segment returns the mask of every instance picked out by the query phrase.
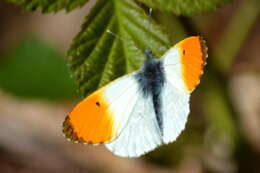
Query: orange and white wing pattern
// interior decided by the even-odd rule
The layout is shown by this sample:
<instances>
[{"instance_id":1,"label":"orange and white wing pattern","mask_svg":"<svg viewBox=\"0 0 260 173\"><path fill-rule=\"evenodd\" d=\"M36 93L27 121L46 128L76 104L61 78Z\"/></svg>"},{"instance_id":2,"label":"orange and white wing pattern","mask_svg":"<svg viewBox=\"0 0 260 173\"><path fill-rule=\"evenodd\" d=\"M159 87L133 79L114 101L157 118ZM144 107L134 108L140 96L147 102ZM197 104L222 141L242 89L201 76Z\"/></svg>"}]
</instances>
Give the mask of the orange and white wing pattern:
<instances>
[{"instance_id":1,"label":"orange and white wing pattern","mask_svg":"<svg viewBox=\"0 0 260 173\"><path fill-rule=\"evenodd\" d=\"M66 118L63 124L63 131L66 137L70 140L74 142L85 143L89 143L96 144L109 142L115 139L119 135L121 131L125 126L127 122L133 108L137 100L136 95L138 91L138 87L137 83L134 79L133 74L131 74L120 78L112 82L108 85L98 90L79 103Z\"/></svg>"},{"instance_id":2,"label":"orange and white wing pattern","mask_svg":"<svg viewBox=\"0 0 260 173\"><path fill-rule=\"evenodd\" d=\"M185 39L176 44L175 46L168 50L162 58L164 68L167 80L178 89L183 90L188 93L191 93L195 87L200 83L200 77L203 73L203 67L206 63L205 58L206 60L207 54L207 48L204 41L201 37L197 36L193 36Z\"/></svg>"},{"instance_id":3,"label":"orange and white wing pattern","mask_svg":"<svg viewBox=\"0 0 260 173\"><path fill-rule=\"evenodd\" d=\"M200 81L200 77L203 72L203 67L206 63L205 62L207 55L207 49L204 41L200 37L194 36L185 39L176 44L173 48L166 52L162 59L165 72L166 82L163 87L161 95L162 101L163 127L163 143L167 143L175 141L185 127L190 109L189 98L190 100L190 94L194 89Z\"/></svg>"}]
</instances>

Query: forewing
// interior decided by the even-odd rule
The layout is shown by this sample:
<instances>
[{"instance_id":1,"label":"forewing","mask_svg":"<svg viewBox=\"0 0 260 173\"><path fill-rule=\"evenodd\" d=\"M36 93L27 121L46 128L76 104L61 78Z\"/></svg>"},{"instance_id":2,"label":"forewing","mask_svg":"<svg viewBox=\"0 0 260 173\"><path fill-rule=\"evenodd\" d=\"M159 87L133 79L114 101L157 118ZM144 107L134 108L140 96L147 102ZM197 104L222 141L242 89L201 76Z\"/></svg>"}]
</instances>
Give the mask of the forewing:
<instances>
[{"instance_id":1,"label":"forewing","mask_svg":"<svg viewBox=\"0 0 260 173\"><path fill-rule=\"evenodd\" d=\"M115 139L121 132L123 128L124 128L129 117L137 100L136 95L138 91L137 83L134 78L134 74L123 76L125 77L120 78L106 86L98 90L79 103L66 118L63 125L64 127L63 131L66 137L74 142L87 143L99 144L100 143L109 142Z\"/></svg>"},{"instance_id":2,"label":"forewing","mask_svg":"<svg viewBox=\"0 0 260 173\"><path fill-rule=\"evenodd\" d=\"M163 66L165 74L166 82L162 90L161 96L162 100L163 130L163 142L168 143L174 141L185 127L188 115L190 111L189 106L189 102L190 94L195 88L198 84L201 76L203 72L203 67L206 63L205 60L207 56L207 49L205 43L201 38L197 36L193 36L185 39L177 44L168 51L164 55L161 60L163 62Z\"/></svg>"}]
</instances>

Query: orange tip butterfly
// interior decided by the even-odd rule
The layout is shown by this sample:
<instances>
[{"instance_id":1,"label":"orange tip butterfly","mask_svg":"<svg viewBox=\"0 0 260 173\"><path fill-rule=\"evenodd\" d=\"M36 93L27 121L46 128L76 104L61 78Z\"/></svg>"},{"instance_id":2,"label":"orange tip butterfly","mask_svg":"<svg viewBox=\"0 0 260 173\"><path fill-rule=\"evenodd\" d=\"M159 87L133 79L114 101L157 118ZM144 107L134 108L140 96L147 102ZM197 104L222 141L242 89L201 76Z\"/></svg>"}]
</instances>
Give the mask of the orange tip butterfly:
<instances>
[{"instance_id":1,"label":"orange tip butterfly","mask_svg":"<svg viewBox=\"0 0 260 173\"><path fill-rule=\"evenodd\" d=\"M145 50L146 61L140 71L126 75L112 82L93 93L78 104L66 118L63 124L63 132L68 139L74 142L96 144L104 144L112 152L116 155L124 157L138 157L152 150L161 145L175 141L185 127L188 115L190 111L189 104L190 94L198 84L200 80L207 55L207 48L204 41L198 36L192 36L181 41L167 51L159 60L154 58L153 54L149 50Z\"/></svg>"}]
</instances>

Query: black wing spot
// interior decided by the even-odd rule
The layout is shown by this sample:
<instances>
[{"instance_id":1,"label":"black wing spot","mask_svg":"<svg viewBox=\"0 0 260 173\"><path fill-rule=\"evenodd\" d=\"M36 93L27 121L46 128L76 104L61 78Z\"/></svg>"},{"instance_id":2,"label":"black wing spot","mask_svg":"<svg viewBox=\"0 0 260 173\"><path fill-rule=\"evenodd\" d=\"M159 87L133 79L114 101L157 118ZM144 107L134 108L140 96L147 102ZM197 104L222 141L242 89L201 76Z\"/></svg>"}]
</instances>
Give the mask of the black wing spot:
<instances>
[{"instance_id":1,"label":"black wing spot","mask_svg":"<svg viewBox=\"0 0 260 173\"><path fill-rule=\"evenodd\" d=\"M97 104L95 105L100 106L100 103L98 102L95 103Z\"/></svg>"},{"instance_id":2,"label":"black wing spot","mask_svg":"<svg viewBox=\"0 0 260 173\"><path fill-rule=\"evenodd\" d=\"M184 56L186 52L184 51L186 50L183 50L183 54Z\"/></svg>"}]
</instances>

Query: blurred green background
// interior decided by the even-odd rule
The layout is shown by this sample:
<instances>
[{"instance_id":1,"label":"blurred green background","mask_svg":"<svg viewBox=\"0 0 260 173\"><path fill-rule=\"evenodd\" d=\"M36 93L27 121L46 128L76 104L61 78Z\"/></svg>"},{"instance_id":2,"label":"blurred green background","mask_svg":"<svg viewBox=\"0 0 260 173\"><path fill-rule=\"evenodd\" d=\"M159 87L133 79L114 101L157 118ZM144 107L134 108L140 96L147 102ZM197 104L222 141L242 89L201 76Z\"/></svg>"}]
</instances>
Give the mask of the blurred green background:
<instances>
[{"instance_id":1,"label":"blurred green background","mask_svg":"<svg viewBox=\"0 0 260 173\"><path fill-rule=\"evenodd\" d=\"M43 41L39 39L34 38L31 36L25 36L22 40L15 43L16 45L10 48L6 51L7 53L3 55L3 59L0 65L0 87L5 91L13 94L18 97L41 99L57 100L61 100L70 99L76 96L76 88L74 84L73 80L69 73L68 69L66 65L65 54L60 53L54 46L49 45Z\"/></svg>"},{"instance_id":2,"label":"blurred green background","mask_svg":"<svg viewBox=\"0 0 260 173\"><path fill-rule=\"evenodd\" d=\"M176 142L158 148L154 151L138 159L125 159L114 156L102 146L95 147L91 146L74 145L66 141L62 134L62 123L65 116L77 102L80 98L68 67L66 53L73 38L80 30L80 26L86 13L95 1L92 1L82 8L69 13L61 12L53 14L42 14L38 12L23 12L19 7L3 1L0 2L0 138L0 172L130 172L157 172L200 173L204 172L223 173L260 173L260 56L259 52L260 38L260 2L256 0L234 0L233 2L223 5L214 12L207 12L189 17L179 17L169 14L154 13L154 19L165 28L174 43L187 36L200 34L206 39L209 50L209 57L199 86L193 93L191 99L191 111L186 128Z\"/></svg>"}]
</instances>

